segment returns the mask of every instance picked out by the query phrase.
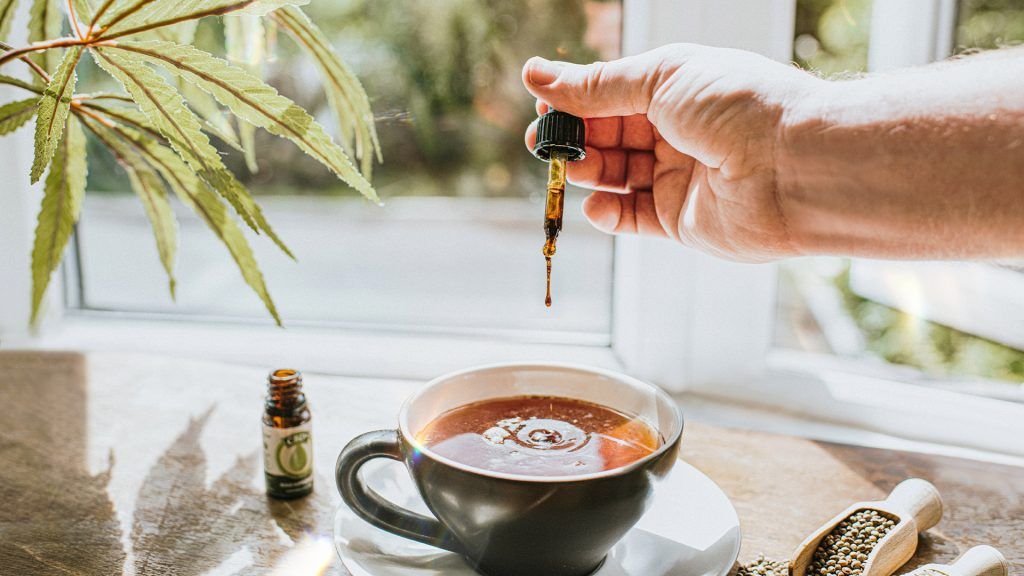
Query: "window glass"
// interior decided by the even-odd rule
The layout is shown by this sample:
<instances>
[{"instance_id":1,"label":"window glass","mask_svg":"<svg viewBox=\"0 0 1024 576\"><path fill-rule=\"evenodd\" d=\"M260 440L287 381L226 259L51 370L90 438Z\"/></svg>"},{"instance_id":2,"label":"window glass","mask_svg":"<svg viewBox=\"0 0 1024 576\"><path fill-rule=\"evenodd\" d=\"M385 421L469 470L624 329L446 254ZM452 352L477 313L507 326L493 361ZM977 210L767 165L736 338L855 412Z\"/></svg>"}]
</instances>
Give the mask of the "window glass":
<instances>
[{"instance_id":1,"label":"window glass","mask_svg":"<svg viewBox=\"0 0 1024 576\"><path fill-rule=\"evenodd\" d=\"M386 205L372 206L288 141L257 132L258 173L247 170L241 155L224 147L225 161L259 198L272 225L296 253L299 263L292 263L263 238L249 236L284 320L381 325L406 329L499 329L554 332L569 338L607 342L610 324L612 239L588 226L579 211L582 191L568 190L566 220L554 266L554 307L544 308L544 264L541 254L545 165L531 156L523 144L523 130L535 116L533 100L520 85L521 64L532 55L579 62L618 56L622 8L618 1L440 0L431 2L352 0L311 3L306 9L362 81L371 99L385 160L374 168L373 182ZM177 303L170 299L142 208L131 196L124 173L95 146L88 195L78 239L80 305L92 309L267 318L260 302L245 286L225 250L199 220L180 209L181 244ZM281 34L265 71L268 82L309 110L332 132L336 122L321 90L317 69ZM212 19L201 24L197 42L206 49L223 54L221 25ZM102 81L102 75L83 70L83 86Z\"/></svg>"},{"instance_id":2,"label":"window glass","mask_svg":"<svg viewBox=\"0 0 1024 576\"><path fill-rule=\"evenodd\" d=\"M867 54L872 1L868 0L798 0L796 10L794 49L794 60L800 66L827 75L862 72L867 68Z\"/></svg>"},{"instance_id":3,"label":"window glass","mask_svg":"<svg viewBox=\"0 0 1024 576\"><path fill-rule=\"evenodd\" d=\"M780 266L780 290L776 345L786 348L874 359L916 368L954 389L1019 400L1019 383L1024 381L1024 333L1017 325L1024 312L1024 269L976 263L896 263L829 258L811 258L786 262ZM799 0L794 57L799 64L832 76L865 73L866 69L871 2L843 0ZM957 52L1011 45L1024 41L1024 0L965 0L959 4L955 43Z\"/></svg>"},{"instance_id":4,"label":"window glass","mask_svg":"<svg viewBox=\"0 0 1024 576\"><path fill-rule=\"evenodd\" d=\"M1024 43L1024 0L960 0L958 10L958 19L955 35L955 48L957 52L1017 45Z\"/></svg>"}]
</instances>

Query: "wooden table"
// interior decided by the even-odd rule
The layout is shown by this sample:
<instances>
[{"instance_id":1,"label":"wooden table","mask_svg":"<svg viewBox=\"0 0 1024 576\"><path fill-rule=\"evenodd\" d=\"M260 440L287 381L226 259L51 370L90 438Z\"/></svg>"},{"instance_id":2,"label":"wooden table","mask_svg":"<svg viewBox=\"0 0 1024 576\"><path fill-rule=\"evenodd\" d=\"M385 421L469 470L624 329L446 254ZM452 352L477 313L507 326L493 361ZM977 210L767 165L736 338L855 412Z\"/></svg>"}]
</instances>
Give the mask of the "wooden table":
<instances>
[{"instance_id":1,"label":"wooden table","mask_svg":"<svg viewBox=\"0 0 1024 576\"><path fill-rule=\"evenodd\" d=\"M335 456L347 440L363 431L392 426L401 401L419 383L306 375L306 384L314 414L317 487L314 496L289 504L263 496L259 426L265 369L139 356L0 352L0 575L200 575L271 574L283 565L325 564L327 574L345 574L330 545L333 515L339 499L329 478ZM942 522L923 537L916 557L901 572L925 562L950 560L970 546L987 542L1003 551L1019 575L1024 567L1024 469L951 458L853 447L688 423L682 456L720 484L739 509L744 535L741 562L762 554L782 560L811 529L853 501L878 498L906 476L920 476L935 482L948 504Z\"/></svg>"}]
</instances>

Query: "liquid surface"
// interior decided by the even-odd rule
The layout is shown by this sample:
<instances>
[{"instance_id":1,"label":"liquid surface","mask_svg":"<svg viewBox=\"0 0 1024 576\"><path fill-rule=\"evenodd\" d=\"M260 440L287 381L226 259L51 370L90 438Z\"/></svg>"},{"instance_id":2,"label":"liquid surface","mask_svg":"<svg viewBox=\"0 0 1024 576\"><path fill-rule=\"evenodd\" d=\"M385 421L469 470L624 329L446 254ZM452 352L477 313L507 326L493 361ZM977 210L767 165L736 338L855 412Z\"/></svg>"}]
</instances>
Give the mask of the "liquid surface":
<instances>
[{"instance_id":1,"label":"liquid surface","mask_svg":"<svg viewBox=\"0 0 1024 576\"><path fill-rule=\"evenodd\" d=\"M561 476L593 473L624 466L657 450L661 443L658 433L643 420L601 405L568 398L536 396L518 396L483 401L456 408L437 417L416 435L418 442L445 457L474 467L497 472L537 476Z\"/></svg>"}]
</instances>

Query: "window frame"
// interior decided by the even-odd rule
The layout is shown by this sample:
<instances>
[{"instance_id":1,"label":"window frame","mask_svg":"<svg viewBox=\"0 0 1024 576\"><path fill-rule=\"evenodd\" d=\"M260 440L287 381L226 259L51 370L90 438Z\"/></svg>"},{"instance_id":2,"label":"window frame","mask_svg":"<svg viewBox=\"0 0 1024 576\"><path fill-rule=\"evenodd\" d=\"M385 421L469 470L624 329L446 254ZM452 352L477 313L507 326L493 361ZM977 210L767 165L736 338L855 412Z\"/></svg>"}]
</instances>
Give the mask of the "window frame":
<instances>
[{"instance_id":1,"label":"window frame","mask_svg":"<svg viewBox=\"0 0 1024 576\"><path fill-rule=\"evenodd\" d=\"M812 420L837 422L917 440L945 443L1024 456L1024 444L1009 439L1024 438L1024 405L907 383L907 369L860 361L773 349L778 267L774 264L748 265L722 261L659 239L623 236L615 238L612 307L612 338L609 346L551 345L438 335L344 332L307 327L282 330L261 324L157 321L110 314L64 313L58 298L50 298L49 321L41 337L14 341L30 347L128 351L204 357L231 362L298 365L309 371L351 375L424 379L468 365L507 359L572 360L624 371L659 384L670 392L712 397L734 403L755 405ZM623 52L630 55L666 43L683 41L750 49L786 63L791 60L795 0L624 0ZM12 163L0 164L0 175L24 184L0 189L0 203L15 208L1 215L0 242L18 252L15 262L26 262L39 194L26 194L21 168L27 159L15 157L14 174L3 173ZM927 35L934 48L955 23L955 0L916 0L893 21L910 25L872 26L872 34ZM13 281L0 284L0 335L13 334L28 318L28 274L12 274ZM14 151L30 149L31 135L24 129L15 135ZM28 265L17 264L13 270L28 270ZM931 26L917 26L926 17ZM895 46L920 46L910 41ZM910 58L909 49L899 57Z\"/></svg>"},{"instance_id":2,"label":"window frame","mask_svg":"<svg viewBox=\"0 0 1024 576\"><path fill-rule=\"evenodd\" d=\"M612 339L626 347L625 364L629 369L674 391L765 408L812 420L840 423L912 439L1024 457L1024 404L967 394L938 386L916 370L861 358L845 358L784 350L773 347L778 267L774 265L744 265L721 261L673 247L670 254L658 241L644 238L618 238L615 247L627 257L617 271L633 263L641 272L616 277L616 290L622 298L646 297L641 316L630 322L613 315L613 326L634 332L633 337ZM669 42L684 41L749 49L786 62L791 61L795 0L781 0L772 2L636 0L627 3L626 22L627 54ZM869 60L875 69L921 65L950 55L957 16L957 0L915 0L900 3L874 1ZM734 14L744 14L747 22L774 23L773 31L750 31L734 25ZM674 312L665 291L682 286L684 307ZM680 321L684 329L670 332L665 325ZM649 283L659 278L675 280L660 287ZM698 15L681 18L684 4ZM654 332L639 335L641 325ZM643 40L630 45L630 35ZM652 297L649 286L657 286Z\"/></svg>"}]
</instances>

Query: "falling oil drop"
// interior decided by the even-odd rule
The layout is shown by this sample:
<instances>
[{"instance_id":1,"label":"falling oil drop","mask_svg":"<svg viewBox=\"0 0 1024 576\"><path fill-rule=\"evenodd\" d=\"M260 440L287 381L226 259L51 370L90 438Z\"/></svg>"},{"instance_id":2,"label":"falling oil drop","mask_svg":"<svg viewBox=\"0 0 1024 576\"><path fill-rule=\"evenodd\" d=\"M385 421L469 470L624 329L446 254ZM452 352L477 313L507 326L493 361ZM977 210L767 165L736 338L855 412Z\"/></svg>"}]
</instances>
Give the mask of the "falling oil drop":
<instances>
[{"instance_id":1,"label":"falling oil drop","mask_svg":"<svg viewBox=\"0 0 1024 576\"><path fill-rule=\"evenodd\" d=\"M545 305L550 308L552 304L551 289L551 272L552 262L550 256L545 256L546 264L546 288Z\"/></svg>"}]
</instances>

